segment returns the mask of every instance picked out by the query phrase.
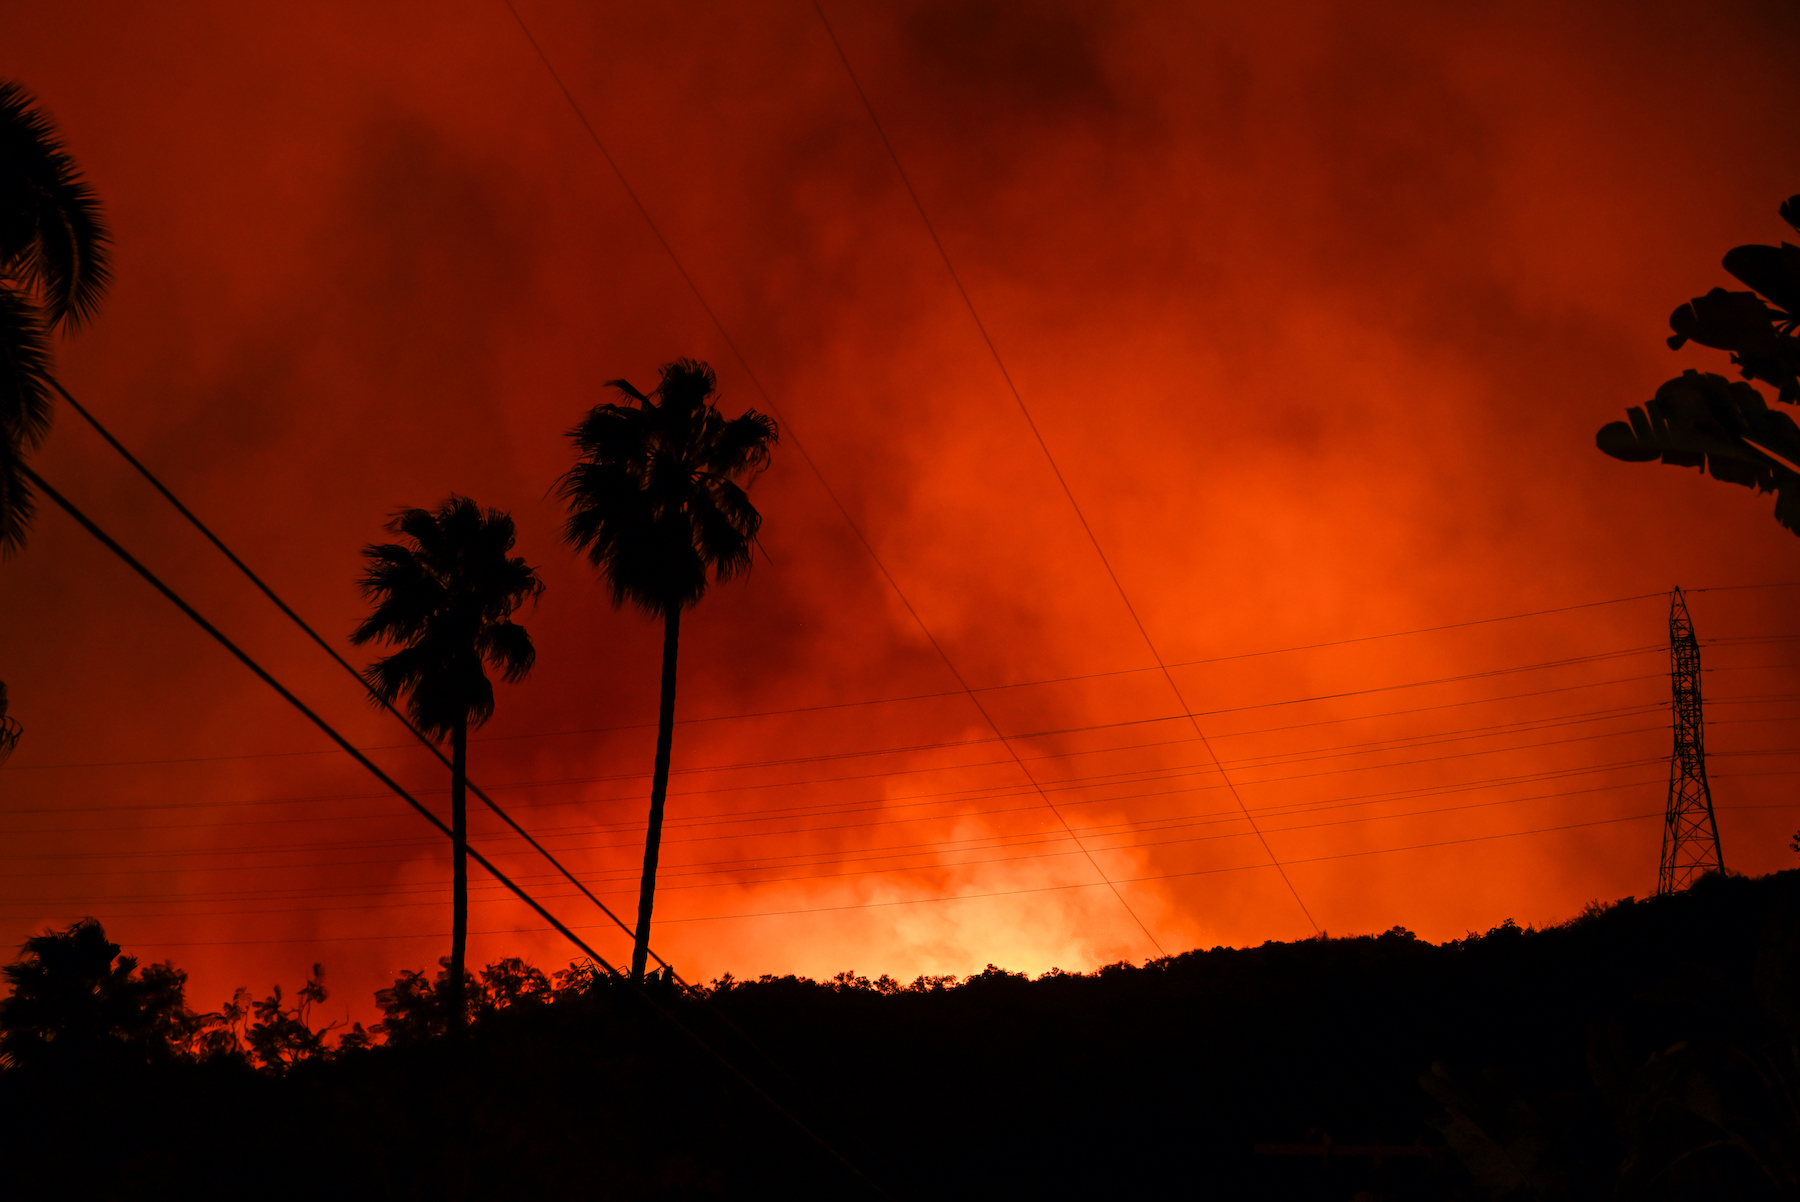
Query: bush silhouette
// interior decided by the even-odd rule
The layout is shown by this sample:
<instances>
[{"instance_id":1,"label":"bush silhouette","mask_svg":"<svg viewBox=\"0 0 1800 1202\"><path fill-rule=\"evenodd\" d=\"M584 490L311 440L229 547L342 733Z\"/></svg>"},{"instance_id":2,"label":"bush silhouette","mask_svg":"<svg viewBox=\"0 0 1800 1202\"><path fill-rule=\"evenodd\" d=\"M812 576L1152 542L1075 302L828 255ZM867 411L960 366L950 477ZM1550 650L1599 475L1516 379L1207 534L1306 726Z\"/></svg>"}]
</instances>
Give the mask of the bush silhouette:
<instances>
[{"instance_id":1,"label":"bush silhouette","mask_svg":"<svg viewBox=\"0 0 1800 1202\"><path fill-rule=\"evenodd\" d=\"M970 976L771 975L688 990L661 976L646 994L584 963L550 974L511 958L470 975L467 1036L449 1039L438 973L404 972L384 995L380 1028L312 1042L312 1028L261 1056L248 1045L256 1022L305 1018L278 993L257 1004L242 990L220 1014L163 1022L167 1047L70 1071L0 1070L0 1148L18 1196L137 1196L148 1182L187 1198L237 1192L254 1180L260 1198L348 1198L865 1196L868 1189L735 1074L736 1070L898 1196L983 1197L1118 1195L1438 1200L1499 1198L1771 1199L1800 1193L1800 872L1755 879L1710 875L1680 895L1591 906L1570 922L1540 930L1510 922L1437 945L1398 927L1376 935L1192 951L1140 964L1027 977L992 965ZM1256 1144L1318 1146L1406 1148L1392 1160L1253 1155ZM143 979L100 939L79 980ZM84 938L74 930L46 938L54 951ZM36 989L50 972L13 976Z\"/></svg>"},{"instance_id":2,"label":"bush silhouette","mask_svg":"<svg viewBox=\"0 0 1800 1202\"><path fill-rule=\"evenodd\" d=\"M34 936L25 942L20 959L3 970L12 993L0 1006L0 1062L10 1066L76 1061L162 1061L186 1050L197 1026L184 1001L186 974L167 963L144 967L107 939L100 921L86 917L64 931Z\"/></svg>"}]
</instances>

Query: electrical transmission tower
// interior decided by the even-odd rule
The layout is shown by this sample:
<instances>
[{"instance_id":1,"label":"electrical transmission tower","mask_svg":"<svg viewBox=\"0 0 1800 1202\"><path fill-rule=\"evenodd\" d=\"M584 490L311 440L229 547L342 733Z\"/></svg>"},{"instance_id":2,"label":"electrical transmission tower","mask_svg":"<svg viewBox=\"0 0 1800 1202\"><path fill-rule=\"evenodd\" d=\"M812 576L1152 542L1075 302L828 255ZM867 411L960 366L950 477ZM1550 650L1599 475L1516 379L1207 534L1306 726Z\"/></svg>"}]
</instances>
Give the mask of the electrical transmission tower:
<instances>
[{"instance_id":1,"label":"electrical transmission tower","mask_svg":"<svg viewBox=\"0 0 1800 1202\"><path fill-rule=\"evenodd\" d=\"M1657 894L1663 895L1687 888L1698 875L1723 868L1715 816L1705 766L1700 654L1692 622L1680 588L1672 591L1670 637L1673 731L1673 749Z\"/></svg>"}]
</instances>

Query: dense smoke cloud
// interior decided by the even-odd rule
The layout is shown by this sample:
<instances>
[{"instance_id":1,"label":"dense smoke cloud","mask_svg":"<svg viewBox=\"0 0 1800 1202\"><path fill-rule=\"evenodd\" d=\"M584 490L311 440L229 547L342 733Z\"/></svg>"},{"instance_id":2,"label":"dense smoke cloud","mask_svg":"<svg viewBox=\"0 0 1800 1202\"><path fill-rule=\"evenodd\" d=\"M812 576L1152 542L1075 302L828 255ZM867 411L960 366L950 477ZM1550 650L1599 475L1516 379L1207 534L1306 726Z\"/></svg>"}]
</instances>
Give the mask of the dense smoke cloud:
<instances>
[{"instance_id":1,"label":"dense smoke cloud","mask_svg":"<svg viewBox=\"0 0 1800 1202\"><path fill-rule=\"evenodd\" d=\"M727 409L775 407L783 444L752 494L765 515L764 553L748 581L716 590L685 626L675 789L656 944L688 974L1075 968L1155 951L1097 867L1167 950L1312 933L1209 759L1217 753L1271 832L1306 908L1333 933L1404 925L1435 938L1652 889L1659 824L1656 764L1561 780L1547 774L1667 756L1662 600L1246 661L1221 657L1689 587L1788 580L1795 548L1761 497L1686 473L1605 460L1592 433L1685 366L1724 372L1723 355L1662 347L1668 310L1719 282L1726 247L1781 237L1776 204L1799 187L1790 118L1797 18L1783 6L1514 8L948 3L826 9L993 343L1119 582L1097 556L808 4L606 8L522 2L520 11L732 342L719 334L503 5L146 11L123 5L0 17L0 71L40 96L109 209L119 282L98 322L59 349L65 381L324 632L341 640L361 614L357 553L392 510L460 492L511 511L550 588L528 622L542 661L473 746L471 772L629 913L655 718L657 636L562 546L552 486L571 457L564 433L616 376L649 387L661 362L690 354L718 367ZM447 854L426 829L60 515L45 514L25 554L0 566L0 667L26 738L0 777L5 941L92 912L136 952L194 967L197 998L327 965L343 998L437 957L447 925ZM363 744L442 805L443 777L65 411L39 463L47 475ZM1717 760L1727 863L1756 873L1789 865L1788 830L1782 759ZM1610 726L1522 727L1505 754L1444 760L1487 742L1346 759L1344 747L1626 709ZM1789 635L1789 591L1697 593L1703 636ZM1707 649L1716 696L1786 695L1794 683L1777 644ZM472 960L567 954L520 907L477 905ZM1715 710L1715 751L1784 748L1792 706ZM1241 708L1619 651L1621 659L1293 707ZM1131 614L1176 672L1212 747L1183 724ZM599 920L527 856L506 858L585 928ZM1563 826L1571 829L1383 855L1327 857ZM1060 732L998 745L957 674L1006 733ZM1508 791L1437 793L1466 782L1538 775ZM1316 807L1410 790L1376 810ZM1486 802L1488 808L1317 825ZM1092 864L1060 831L1088 827Z\"/></svg>"}]
</instances>

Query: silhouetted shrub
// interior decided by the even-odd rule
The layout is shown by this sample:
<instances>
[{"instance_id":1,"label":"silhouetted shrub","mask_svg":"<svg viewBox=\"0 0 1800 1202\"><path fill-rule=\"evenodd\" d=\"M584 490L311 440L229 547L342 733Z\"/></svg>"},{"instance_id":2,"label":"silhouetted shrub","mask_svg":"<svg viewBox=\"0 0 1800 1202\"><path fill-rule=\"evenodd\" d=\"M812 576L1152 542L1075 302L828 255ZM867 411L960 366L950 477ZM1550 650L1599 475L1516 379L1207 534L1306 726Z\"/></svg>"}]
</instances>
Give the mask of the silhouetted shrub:
<instances>
[{"instance_id":1,"label":"silhouetted shrub","mask_svg":"<svg viewBox=\"0 0 1800 1202\"><path fill-rule=\"evenodd\" d=\"M1510 922L1435 946L1406 931L1190 952L1078 974L1053 969L1032 980L992 965L968 978L768 975L689 991L661 973L641 992L583 963L549 975L513 959L475 974L475 1020L461 1038L432 1016L436 983L413 971L385 991L381 1030L345 1033L328 1053L288 1057L252 1072L253 1048L207 1056L206 1040L231 1044L260 1007L306 1023L276 995L258 1005L242 992L181 1049L69 1073L0 1072L0 1150L17 1169L20 1193L82 1193L39 1165L79 1165L88 1194L118 1196L143 1179L180 1181L189 1197L268 1180L267 1164L306 1163L308 1176L258 1187L274 1197L501 1197L842 1196L865 1188L806 1133L815 1133L898 1196L1208 1196L1281 1199L1373 1193L1387 1199L1796 1197L1800 1183L1800 873L1755 880L1721 876L1680 895L1590 907L1570 922L1537 930ZM1391 1159L1255 1156L1257 1144L1321 1146L1408 1148Z\"/></svg>"},{"instance_id":2,"label":"silhouetted shrub","mask_svg":"<svg viewBox=\"0 0 1800 1202\"><path fill-rule=\"evenodd\" d=\"M3 970L12 992L0 1005L0 1063L16 1065L66 1060L155 1062L185 1052L196 1029L195 1019L184 1003L185 974L168 963L143 967L108 940L99 921L86 917L64 931L34 936L25 942L20 959Z\"/></svg>"}]
</instances>

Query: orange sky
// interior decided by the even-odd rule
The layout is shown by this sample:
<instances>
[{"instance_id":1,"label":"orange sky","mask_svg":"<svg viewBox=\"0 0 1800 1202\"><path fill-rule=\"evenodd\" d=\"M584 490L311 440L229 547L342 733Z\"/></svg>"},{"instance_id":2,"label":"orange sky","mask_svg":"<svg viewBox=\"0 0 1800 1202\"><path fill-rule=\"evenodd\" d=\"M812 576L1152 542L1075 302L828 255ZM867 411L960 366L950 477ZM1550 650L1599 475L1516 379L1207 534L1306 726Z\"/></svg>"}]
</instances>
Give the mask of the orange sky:
<instances>
[{"instance_id":1,"label":"orange sky","mask_svg":"<svg viewBox=\"0 0 1800 1202\"><path fill-rule=\"evenodd\" d=\"M1273 656L1223 657L1664 591L1800 580L1794 541L1747 490L1599 455L1592 434L1685 366L1725 371L1722 353L1662 346L1669 309L1719 283L1724 249L1785 234L1774 208L1794 190L1797 17L1783 5L1531 7L1014 4L828 5L840 37L1070 488L1177 682L1313 917L1333 934L1406 926L1436 940L1654 889L1668 733L1664 599ZM675 779L654 942L687 975L1075 968L1155 954L1125 902L1164 950L1301 937L1313 930L1241 817L1175 700L1010 396L808 3L657 7L523 0L520 9L774 403L785 440L756 489L768 557L685 622ZM0 13L0 71L41 97L108 208L118 282L98 322L59 349L64 381L316 626L341 640L361 615L358 552L394 508L462 492L511 511L550 588L527 621L541 661L472 746L471 773L629 913L652 748L658 631L607 597L560 542L551 486L570 459L563 433L615 375L646 385L676 355L710 359L730 410L763 402L501 3L411 6L71 5ZM446 951L448 858L439 838L60 514L45 512L25 554L0 566L0 667L26 738L0 775L0 944L91 912L136 953L188 966L200 1006L325 965L336 1008L366 1019L373 989ZM447 780L66 411L38 467L345 731L441 808ZM1727 863L1758 874L1792 865L1794 757L1734 754L1796 746L1800 689L1792 588L1694 593L1706 653L1712 768ZM569 958L522 908L479 889L470 960ZM476 812L477 836L612 958L629 944ZM963 678L1014 742L999 744L795 448L796 435ZM1094 855L1072 848L1046 794Z\"/></svg>"}]
</instances>

